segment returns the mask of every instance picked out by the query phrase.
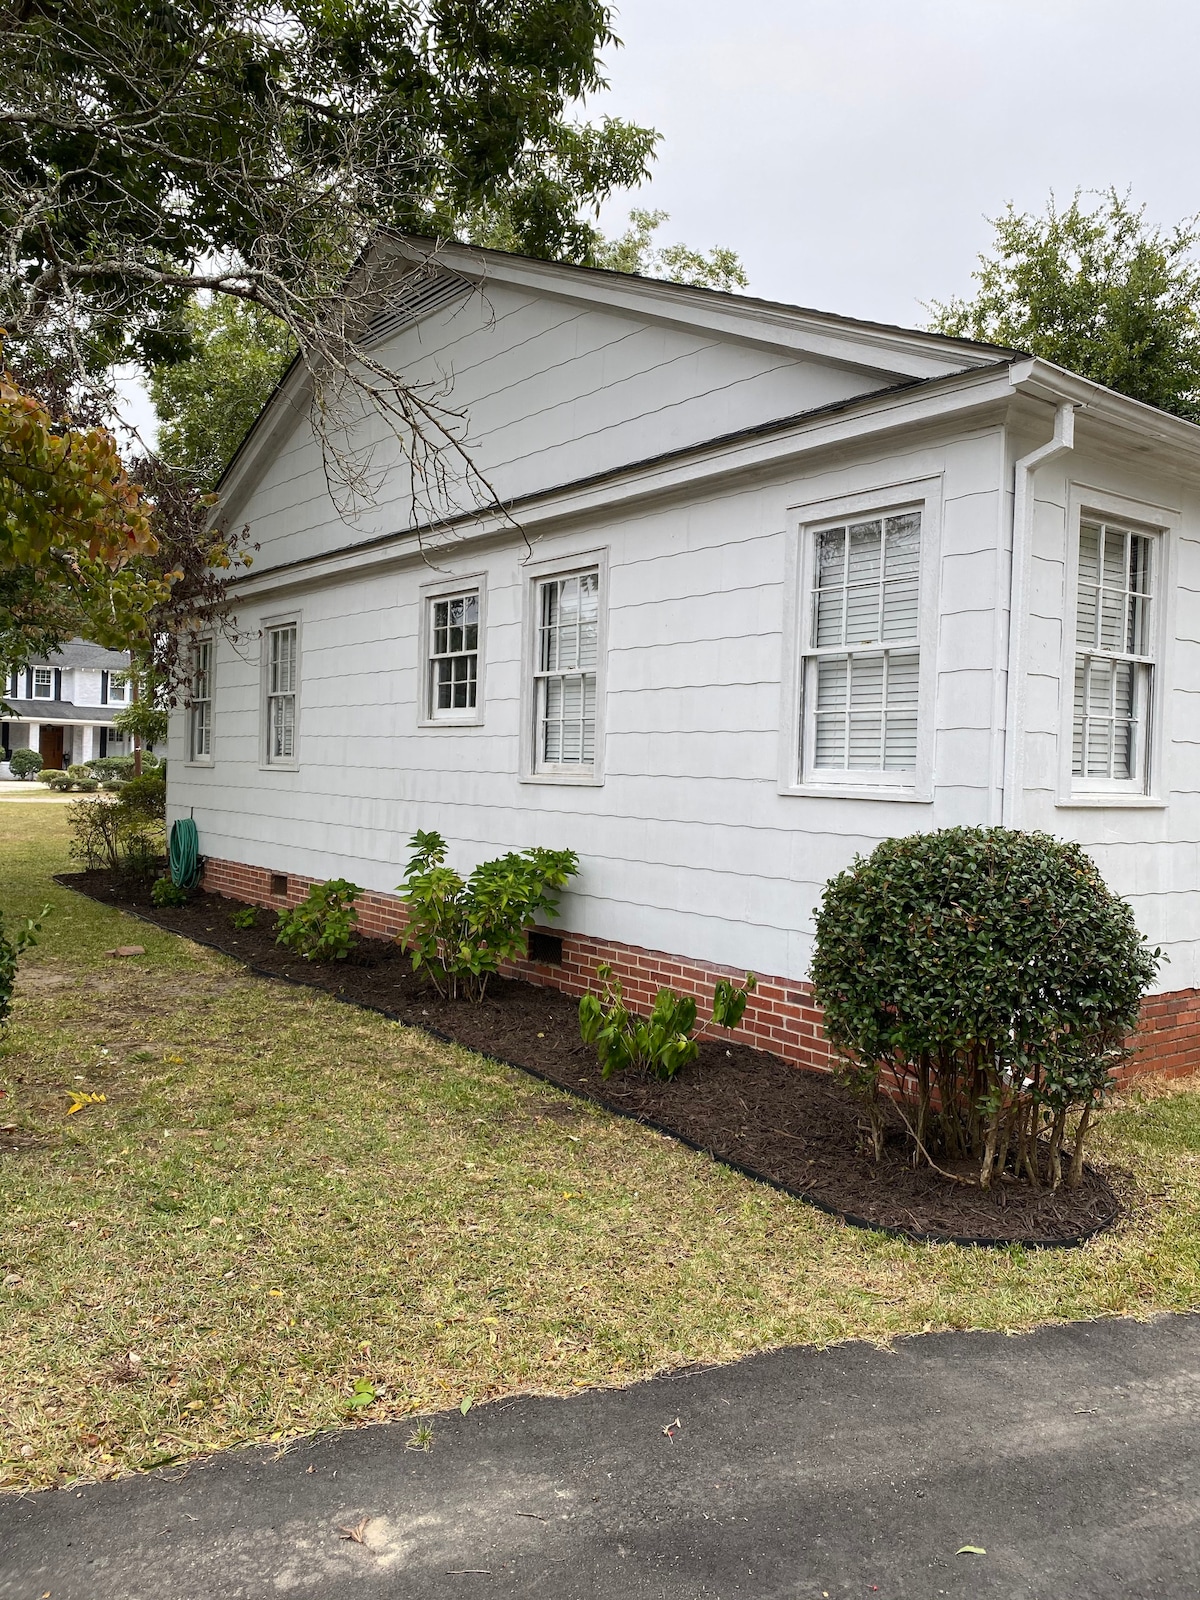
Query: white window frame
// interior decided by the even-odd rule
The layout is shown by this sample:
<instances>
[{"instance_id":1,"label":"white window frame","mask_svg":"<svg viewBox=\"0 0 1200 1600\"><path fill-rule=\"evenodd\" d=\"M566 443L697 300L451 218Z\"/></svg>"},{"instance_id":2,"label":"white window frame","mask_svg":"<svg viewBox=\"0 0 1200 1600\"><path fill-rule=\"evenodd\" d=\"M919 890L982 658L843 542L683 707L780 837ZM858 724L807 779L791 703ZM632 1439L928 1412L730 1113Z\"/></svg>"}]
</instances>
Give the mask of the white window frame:
<instances>
[{"instance_id":1,"label":"white window frame","mask_svg":"<svg viewBox=\"0 0 1200 1600\"><path fill-rule=\"evenodd\" d=\"M521 569L525 579L523 603L522 700L520 780L525 783L578 787L597 787L604 783L604 760L609 567L607 548L577 553L526 565ZM536 666L539 646L541 584L547 581L580 575L594 570L598 577L598 597L595 726L592 763L586 766L571 764L547 766L538 762L539 673Z\"/></svg>"},{"instance_id":2,"label":"white window frame","mask_svg":"<svg viewBox=\"0 0 1200 1600\"><path fill-rule=\"evenodd\" d=\"M31 698L42 700L54 700L54 685L53 668L35 665L31 672ZM39 675L45 675L45 693L39 693Z\"/></svg>"},{"instance_id":3,"label":"white window frame","mask_svg":"<svg viewBox=\"0 0 1200 1600\"><path fill-rule=\"evenodd\" d=\"M202 634L192 642L192 667L189 697L186 713L187 765L198 766L212 766L214 759L214 730L213 726L214 708L215 642L212 636ZM196 748L196 708L203 704L207 709L207 752L198 755ZM207 649L207 696L201 699L196 698L195 692L199 670L199 651Z\"/></svg>"},{"instance_id":4,"label":"white window frame","mask_svg":"<svg viewBox=\"0 0 1200 1600\"><path fill-rule=\"evenodd\" d=\"M779 791L785 795L846 797L927 804L933 800L934 722L937 673L938 611L942 510L942 477L938 476L885 485L840 497L791 508L787 543L786 606L782 681ZM915 511L921 514L916 648L919 652L916 761L913 771L821 769L804 763L811 746L804 691L805 664L812 654L815 543L819 533L848 521L864 521Z\"/></svg>"},{"instance_id":5,"label":"white window frame","mask_svg":"<svg viewBox=\"0 0 1200 1600\"><path fill-rule=\"evenodd\" d=\"M419 592L420 614L418 670L418 727L430 729L459 729L482 726L484 721L486 689L486 636L488 603L486 574L478 572L423 584ZM434 607L437 601L473 593L477 594L479 615L476 672L476 706L470 709L438 712L434 705L433 683Z\"/></svg>"},{"instance_id":6,"label":"white window frame","mask_svg":"<svg viewBox=\"0 0 1200 1600\"><path fill-rule=\"evenodd\" d=\"M117 672L110 672L108 684L108 703L124 708L129 704L129 681L127 673Z\"/></svg>"},{"instance_id":7,"label":"white window frame","mask_svg":"<svg viewBox=\"0 0 1200 1600\"><path fill-rule=\"evenodd\" d=\"M1166 805L1164 755L1168 743L1172 645L1175 634L1175 559L1182 518L1178 511L1155 506L1083 484L1072 484L1068 499L1067 544L1064 587L1057 808L1107 808L1160 809ZM1142 776L1127 779L1098 779L1073 774L1076 640L1078 605L1080 533L1085 520L1117 525L1154 539L1151 580L1151 688L1147 735L1149 743Z\"/></svg>"},{"instance_id":8,"label":"white window frame","mask_svg":"<svg viewBox=\"0 0 1200 1600\"><path fill-rule=\"evenodd\" d=\"M299 765L302 668L303 654L301 620L298 612L263 618L261 624L260 769L271 771L296 771ZM295 657L293 748L292 757L272 757L271 719L273 695L271 685L271 634L289 628L295 629Z\"/></svg>"}]
</instances>

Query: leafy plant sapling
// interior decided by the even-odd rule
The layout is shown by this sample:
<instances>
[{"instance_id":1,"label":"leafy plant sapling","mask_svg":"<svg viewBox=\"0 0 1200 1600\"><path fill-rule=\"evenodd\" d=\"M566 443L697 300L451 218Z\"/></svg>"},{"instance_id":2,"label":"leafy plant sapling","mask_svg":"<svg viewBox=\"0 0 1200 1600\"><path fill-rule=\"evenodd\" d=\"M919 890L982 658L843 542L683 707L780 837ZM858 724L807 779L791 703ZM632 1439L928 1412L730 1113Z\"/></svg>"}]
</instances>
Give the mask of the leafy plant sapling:
<instances>
[{"instance_id":1,"label":"leafy plant sapling","mask_svg":"<svg viewBox=\"0 0 1200 1600\"><path fill-rule=\"evenodd\" d=\"M659 990L648 1018L639 1017L625 1005L622 986L608 964L600 964L596 973L604 985L603 997L590 992L581 998L578 1010L582 1041L596 1047L603 1079L623 1070L644 1070L667 1082L698 1055L700 1038L713 1026L732 1030L741 1022L749 996L758 985L755 974L748 972L741 988L722 978L715 986L710 1020L694 1035L697 1013L695 998L677 995L667 987Z\"/></svg>"},{"instance_id":2,"label":"leafy plant sapling","mask_svg":"<svg viewBox=\"0 0 1200 1600\"><path fill-rule=\"evenodd\" d=\"M294 908L279 913L276 926L277 942L292 950L307 960L345 960L354 944L358 915L354 902L362 893L362 889L347 880L335 879L313 885L304 902Z\"/></svg>"},{"instance_id":3,"label":"leafy plant sapling","mask_svg":"<svg viewBox=\"0 0 1200 1600\"><path fill-rule=\"evenodd\" d=\"M151 890L151 901L157 908L180 907L188 904L190 897L187 890L178 886L168 876L156 878Z\"/></svg>"},{"instance_id":4,"label":"leafy plant sapling","mask_svg":"<svg viewBox=\"0 0 1200 1600\"><path fill-rule=\"evenodd\" d=\"M579 869L576 852L535 847L478 864L467 879L444 863L449 848L440 833L418 831L411 840L413 855L406 868L402 894L408 919L400 940L409 951L414 972L425 971L442 998L482 1001L489 979L503 961L521 959L526 953L525 933L540 917L558 916L553 897Z\"/></svg>"},{"instance_id":5,"label":"leafy plant sapling","mask_svg":"<svg viewBox=\"0 0 1200 1600\"><path fill-rule=\"evenodd\" d=\"M37 943L43 920L52 910L47 904L36 919L28 918L18 923L10 933L5 927L3 916L0 914L0 1033L4 1030L10 1016L18 966L22 954Z\"/></svg>"},{"instance_id":6,"label":"leafy plant sapling","mask_svg":"<svg viewBox=\"0 0 1200 1600\"><path fill-rule=\"evenodd\" d=\"M250 906L245 906L229 914L229 921L234 928L240 930L247 930L256 926L258 911L256 907Z\"/></svg>"}]
</instances>

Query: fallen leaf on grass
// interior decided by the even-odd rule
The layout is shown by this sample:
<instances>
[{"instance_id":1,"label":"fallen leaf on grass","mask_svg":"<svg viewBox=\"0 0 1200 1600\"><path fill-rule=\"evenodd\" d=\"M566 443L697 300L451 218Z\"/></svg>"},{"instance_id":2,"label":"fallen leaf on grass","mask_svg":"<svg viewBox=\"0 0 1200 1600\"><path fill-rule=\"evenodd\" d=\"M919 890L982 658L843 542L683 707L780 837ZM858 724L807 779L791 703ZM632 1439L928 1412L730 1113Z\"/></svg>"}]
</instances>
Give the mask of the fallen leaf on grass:
<instances>
[{"instance_id":1,"label":"fallen leaf on grass","mask_svg":"<svg viewBox=\"0 0 1200 1600\"><path fill-rule=\"evenodd\" d=\"M376 1401L377 1393L375 1387L364 1379L356 1379L354 1386L354 1391L347 1401L349 1407L356 1410L364 1408Z\"/></svg>"},{"instance_id":2,"label":"fallen leaf on grass","mask_svg":"<svg viewBox=\"0 0 1200 1600\"><path fill-rule=\"evenodd\" d=\"M986 1549L972 1545L964 1545L955 1552L956 1555L969 1554L978 1555L982 1556L987 1554Z\"/></svg>"},{"instance_id":3,"label":"fallen leaf on grass","mask_svg":"<svg viewBox=\"0 0 1200 1600\"><path fill-rule=\"evenodd\" d=\"M338 1528L339 1535L344 1539L361 1544L365 1544L364 1533L371 1520L369 1516L364 1516L354 1526L342 1526Z\"/></svg>"},{"instance_id":4,"label":"fallen leaf on grass","mask_svg":"<svg viewBox=\"0 0 1200 1600\"><path fill-rule=\"evenodd\" d=\"M66 1113L67 1117L76 1114L87 1106L106 1103L106 1096L101 1093L92 1093L73 1089L66 1092L71 1096L72 1102Z\"/></svg>"}]
</instances>

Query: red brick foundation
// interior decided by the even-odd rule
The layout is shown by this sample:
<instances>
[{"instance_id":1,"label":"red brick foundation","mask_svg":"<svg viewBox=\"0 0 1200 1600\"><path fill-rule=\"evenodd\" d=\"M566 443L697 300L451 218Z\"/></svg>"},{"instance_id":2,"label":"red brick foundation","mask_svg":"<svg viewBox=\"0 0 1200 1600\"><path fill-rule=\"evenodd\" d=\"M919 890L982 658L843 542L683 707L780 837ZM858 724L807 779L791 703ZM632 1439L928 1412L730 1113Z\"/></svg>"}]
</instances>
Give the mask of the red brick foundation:
<instances>
[{"instance_id":1,"label":"red brick foundation","mask_svg":"<svg viewBox=\"0 0 1200 1600\"><path fill-rule=\"evenodd\" d=\"M636 1010L648 1009L658 989L664 986L707 1003L717 978L743 979L744 971L626 944L601 940L554 927L542 930L562 943L562 963L525 961L504 966L506 974L577 995L597 986L596 965L607 962L622 985L627 1002ZM760 974L736 1037L808 1070L830 1070L833 1058L809 984ZM1177 1078L1200 1069L1200 991L1193 989L1149 996L1143 1004L1134 1057L1123 1078L1151 1072ZM315 880L296 874L276 874L264 868L209 858L204 863L203 887L210 892L277 910L300 903ZM394 937L404 926L405 912L397 896L367 889L358 900L358 930L368 937ZM286 893L272 893L272 879L285 878Z\"/></svg>"}]
</instances>

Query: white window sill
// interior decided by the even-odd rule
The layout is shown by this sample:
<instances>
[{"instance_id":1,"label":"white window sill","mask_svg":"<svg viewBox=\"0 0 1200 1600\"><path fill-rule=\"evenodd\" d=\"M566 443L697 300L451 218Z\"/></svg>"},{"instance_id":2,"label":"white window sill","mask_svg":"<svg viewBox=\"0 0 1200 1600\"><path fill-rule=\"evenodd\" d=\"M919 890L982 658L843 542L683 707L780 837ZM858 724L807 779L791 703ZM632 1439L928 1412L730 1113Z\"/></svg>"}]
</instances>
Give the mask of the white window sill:
<instances>
[{"instance_id":1,"label":"white window sill","mask_svg":"<svg viewBox=\"0 0 1200 1600\"><path fill-rule=\"evenodd\" d=\"M603 785L604 778L594 772L579 773L563 772L539 772L520 776L520 782L528 784L576 787L598 787Z\"/></svg>"},{"instance_id":2,"label":"white window sill","mask_svg":"<svg viewBox=\"0 0 1200 1600\"><path fill-rule=\"evenodd\" d=\"M880 786L819 783L782 786L779 791L783 796L865 800L923 804L932 804L933 796L909 787L886 787Z\"/></svg>"},{"instance_id":3,"label":"white window sill","mask_svg":"<svg viewBox=\"0 0 1200 1600\"><path fill-rule=\"evenodd\" d=\"M1056 809L1107 809L1111 808L1153 810L1165 810L1169 804L1166 800L1152 796L1115 791L1089 794L1076 794L1056 800Z\"/></svg>"},{"instance_id":4,"label":"white window sill","mask_svg":"<svg viewBox=\"0 0 1200 1600\"><path fill-rule=\"evenodd\" d=\"M418 719L417 728L426 729L454 730L464 728L482 727L485 719L481 716L472 715L459 717L451 716Z\"/></svg>"},{"instance_id":5,"label":"white window sill","mask_svg":"<svg viewBox=\"0 0 1200 1600\"><path fill-rule=\"evenodd\" d=\"M293 774L299 772L299 762L259 762L259 770L264 772Z\"/></svg>"},{"instance_id":6,"label":"white window sill","mask_svg":"<svg viewBox=\"0 0 1200 1600\"><path fill-rule=\"evenodd\" d=\"M198 759L185 759L182 765L189 768L206 769L211 769L216 764L212 758L202 758Z\"/></svg>"}]
</instances>

